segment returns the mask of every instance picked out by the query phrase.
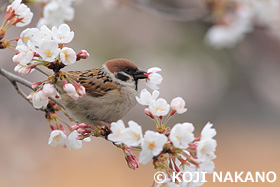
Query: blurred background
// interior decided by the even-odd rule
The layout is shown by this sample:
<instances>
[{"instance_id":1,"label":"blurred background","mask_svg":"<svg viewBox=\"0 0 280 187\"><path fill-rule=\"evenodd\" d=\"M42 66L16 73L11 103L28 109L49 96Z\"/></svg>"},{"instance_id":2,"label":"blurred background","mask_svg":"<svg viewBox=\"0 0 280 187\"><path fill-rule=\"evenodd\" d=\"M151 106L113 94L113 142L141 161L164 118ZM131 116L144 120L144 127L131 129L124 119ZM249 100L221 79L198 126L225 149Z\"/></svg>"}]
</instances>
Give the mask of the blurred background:
<instances>
[{"instance_id":1,"label":"blurred background","mask_svg":"<svg viewBox=\"0 0 280 187\"><path fill-rule=\"evenodd\" d=\"M216 139L218 143L215 162L215 172L224 171L236 172L274 171L280 178L280 152L279 146L280 118L280 40L277 40L262 29L257 29L246 35L245 39L238 43L234 48L218 50L204 43L204 36L210 26L209 22L199 20L189 21L185 15L179 14L160 13L148 7L130 5L129 1L115 4L108 1L104 2L96 0L90 1L86 0L75 6L75 17L72 22L68 22L75 35L74 39L69 45L77 52L82 49L86 49L91 56L87 59L68 67L64 70L83 70L101 66L105 61L115 58L127 58L136 64L142 69L146 69L156 66L162 69L163 82L160 86L160 97L164 98L169 102L175 97L180 96L186 100L188 110L185 114L177 115L168 122L170 127L179 122L192 122L196 128L195 135L199 136L202 128L209 121L213 123L217 131ZM84 143L81 150L69 150L59 147L54 148L48 145L48 138L51 131L48 124L44 119L44 113L37 111L18 95L8 80L0 75L0 186L7 187L19 186L23 187L76 186L92 186L145 187L152 186L153 182L154 169L152 164L142 165L135 171L128 168L121 151L109 142L99 138L92 138L91 143ZM144 115L142 106L138 105L124 117L124 121L133 120L142 125L144 130L150 129L155 130L154 122ZM208 175L205 187L261 186L270 187L279 187L280 183L279 177L275 183L212 183L212 175ZM15 65L11 59L14 54L11 50L0 50L0 66L12 72ZM24 77L33 82L46 78L36 71ZM13 27L7 34L6 39L17 37L23 29ZM161 2L153 1L167 7L178 8L174 2L165 0ZM31 8L35 15L30 26L35 26L39 18L35 8ZM191 5L179 0L180 9ZM139 87L140 91L145 86L143 82ZM31 90L24 89L28 94ZM200 13L205 12L202 7ZM0 14L1 21L4 15Z\"/></svg>"}]
</instances>

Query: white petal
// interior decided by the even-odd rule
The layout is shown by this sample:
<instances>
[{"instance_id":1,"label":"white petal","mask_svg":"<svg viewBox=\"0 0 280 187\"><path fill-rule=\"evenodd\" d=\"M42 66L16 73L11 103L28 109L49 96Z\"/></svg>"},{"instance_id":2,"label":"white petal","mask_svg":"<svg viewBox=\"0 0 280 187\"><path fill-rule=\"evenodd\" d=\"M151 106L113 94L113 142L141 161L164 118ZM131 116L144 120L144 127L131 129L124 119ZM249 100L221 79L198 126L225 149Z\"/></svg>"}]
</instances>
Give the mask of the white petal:
<instances>
[{"instance_id":1,"label":"white petal","mask_svg":"<svg viewBox=\"0 0 280 187\"><path fill-rule=\"evenodd\" d=\"M148 149L143 150L145 149L143 149L140 153L139 158L139 162L144 165L151 161L153 157L152 151Z\"/></svg>"}]
</instances>

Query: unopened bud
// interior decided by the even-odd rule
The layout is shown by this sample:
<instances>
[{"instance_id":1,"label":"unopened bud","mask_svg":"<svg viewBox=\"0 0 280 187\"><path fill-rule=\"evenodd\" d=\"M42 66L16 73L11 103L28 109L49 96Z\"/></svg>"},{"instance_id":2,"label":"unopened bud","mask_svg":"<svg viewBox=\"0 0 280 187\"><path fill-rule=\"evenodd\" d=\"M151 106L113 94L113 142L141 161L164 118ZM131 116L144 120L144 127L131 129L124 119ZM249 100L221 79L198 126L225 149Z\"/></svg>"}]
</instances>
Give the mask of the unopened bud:
<instances>
[{"instance_id":1,"label":"unopened bud","mask_svg":"<svg viewBox=\"0 0 280 187\"><path fill-rule=\"evenodd\" d=\"M170 116L173 116L176 112L177 111L173 109L170 113Z\"/></svg>"},{"instance_id":2,"label":"unopened bud","mask_svg":"<svg viewBox=\"0 0 280 187\"><path fill-rule=\"evenodd\" d=\"M8 8L6 12L5 19L10 20L15 16L15 12L12 8L11 6L10 8Z\"/></svg>"},{"instance_id":3,"label":"unopened bud","mask_svg":"<svg viewBox=\"0 0 280 187\"><path fill-rule=\"evenodd\" d=\"M36 83L32 83L32 89L34 89L43 83L41 82L34 82Z\"/></svg>"},{"instance_id":4,"label":"unopened bud","mask_svg":"<svg viewBox=\"0 0 280 187\"><path fill-rule=\"evenodd\" d=\"M40 57L40 55L38 53L34 52L34 57Z\"/></svg>"},{"instance_id":5,"label":"unopened bud","mask_svg":"<svg viewBox=\"0 0 280 187\"><path fill-rule=\"evenodd\" d=\"M81 59L86 59L90 56L88 52L85 50L81 50L77 55L76 61L79 61Z\"/></svg>"},{"instance_id":6,"label":"unopened bud","mask_svg":"<svg viewBox=\"0 0 280 187\"><path fill-rule=\"evenodd\" d=\"M128 167L134 170L138 168L139 168L140 164L138 158L134 155L133 154L131 150L129 149L128 149L124 151L125 153L125 158L127 162Z\"/></svg>"},{"instance_id":7,"label":"unopened bud","mask_svg":"<svg viewBox=\"0 0 280 187\"><path fill-rule=\"evenodd\" d=\"M32 92L26 97L28 100L32 100L34 92Z\"/></svg>"},{"instance_id":8,"label":"unopened bud","mask_svg":"<svg viewBox=\"0 0 280 187\"><path fill-rule=\"evenodd\" d=\"M188 146L189 144L189 149L194 150L198 149L197 148L197 145L193 143L189 143Z\"/></svg>"},{"instance_id":9,"label":"unopened bud","mask_svg":"<svg viewBox=\"0 0 280 187\"><path fill-rule=\"evenodd\" d=\"M33 64L34 65L28 65L27 68L32 69L36 68L37 65Z\"/></svg>"},{"instance_id":10,"label":"unopened bud","mask_svg":"<svg viewBox=\"0 0 280 187\"><path fill-rule=\"evenodd\" d=\"M153 115L148 108L145 108L144 111L145 114L153 119L154 119L154 116Z\"/></svg>"}]
</instances>

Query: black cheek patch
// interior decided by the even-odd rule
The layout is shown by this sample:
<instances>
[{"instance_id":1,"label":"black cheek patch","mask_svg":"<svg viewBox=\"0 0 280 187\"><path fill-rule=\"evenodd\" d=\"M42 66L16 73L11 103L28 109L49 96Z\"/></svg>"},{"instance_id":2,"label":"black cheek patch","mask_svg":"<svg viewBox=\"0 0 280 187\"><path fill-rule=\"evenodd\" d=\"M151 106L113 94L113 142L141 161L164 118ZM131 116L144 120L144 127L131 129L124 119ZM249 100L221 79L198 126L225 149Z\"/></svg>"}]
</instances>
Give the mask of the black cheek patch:
<instances>
[{"instance_id":1,"label":"black cheek patch","mask_svg":"<svg viewBox=\"0 0 280 187\"><path fill-rule=\"evenodd\" d=\"M116 77L121 80L124 81L126 81L130 79L129 77L121 73L117 73Z\"/></svg>"}]
</instances>

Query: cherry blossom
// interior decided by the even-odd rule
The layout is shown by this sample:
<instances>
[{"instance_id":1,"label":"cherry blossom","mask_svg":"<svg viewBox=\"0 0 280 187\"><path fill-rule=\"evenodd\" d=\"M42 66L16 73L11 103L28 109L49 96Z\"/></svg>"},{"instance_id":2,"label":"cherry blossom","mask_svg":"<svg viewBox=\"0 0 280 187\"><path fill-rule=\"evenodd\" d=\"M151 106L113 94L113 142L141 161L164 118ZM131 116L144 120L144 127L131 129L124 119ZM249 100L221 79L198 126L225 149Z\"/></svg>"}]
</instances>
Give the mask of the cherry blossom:
<instances>
[{"instance_id":1,"label":"cherry blossom","mask_svg":"<svg viewBox=\"0 0 280 187\"><path fill-rule=\"evenodd\" d=\"M60 51L59 46L58 48L58 43L56 41L50 40L42 40L39 44L38 54L42 57L42 59L49 62L53 62L55 59L56 58L57 58Z\"/></svg>"},{"instance_id":2,"label":"cherry blossom","mask_svg":"<svg viewBox=\"0 0 280 187\"><path fill-rule=\"evenodd\" d=\"M117 144L121 144L122 142L121 133L125 128L125 126L122 120L119 120L116 122L111 123L111 129L112 133L108 135L108 139L111 141L115 142Z\"/></svg>"},{"instance_id":3,"label":"cherry blossom","mask_svg":"<svg viewBox=\"0 0 280 187\"><path fill-rule=\"evenodd\" d=\"M54 96L57 95L57 91L56 90L52 84L48 82L49 83L44 84L42 91L45 96L48 97Z\"/></svg>"},{"instance_id":4,"label":"cherry blossom","mask_svg":"<svg viewBox=\"0 0 280 187\"><path fill-rule=\"evenodd\" d=\"M178 97L174 98L171 102L171 108L177 112L179 114L181 114L187 111L187 109L185 107L185 102L181 97Z\"/></svg>"},{"instance_id":5,"label":"cherry blossom","mask_svg":"<svg viewBox=\"0 0 280 187\"><path fill-rule=\"evenodd\" d=\"M26 5L21 3L23 1L21 0L14 0L12 4L7 7L7 14L10 13L13 15L13 18L11 18L16 26L18 27L22 27L28 25L31 21L33 17L33 14L30 10Z\"/></svg>"},{"instance_id":6,"label":"cherry blossom","mask_svg":"<svg viewBox=\"0 0 280 187\"><path fill-rule=\"evenodd\" d=\"M88 137L82 140L79 140L78 137L80 134L75 130L73 131L69 134L67 140L66 145L69 149L73 148L71 149L80 149L82 147L82 143L83 141L88 142L92 141L91 140L91 139L92 138Z\"/></svg>"},{"instance_id":7,"label":"cherry blossom","mask_svg":"<svg viewBox=\"0 0 280 187\"><path fill-rule=\"evenodd\" d=\"M50 136L48 144L54 147L57 147L55 146L59 145L63 147L65 147L67 142L67 138L66 134L63 131L59 130L53 130L50 135Z\"/></svg>"},{"instance_id":8,"label":"cherry blossom","mask_svg":"<svg viewBox=\"0 0 280 187\"><path fill-rule=\"evenodd\" d=\"M17 44L18 46L21 45L27 45L29 40L32 44L36 45L35 44L39 43L39 38L40 40L39 34L40 36L40 30L36 28L28 28L23 31L22 31L20 35L20 39L19 39Z\"/></svg>"},{"instance_id":9,"label":"cherry blossom","mask_svg":"<svg viewBox=\"0 0 280 187\"><path fill-rule=\"evenodd\" d=\"M51 40L53 36L53 34L51 30L45 25L42 25L40 28L40 40L44 40L42 39L47 40Z\"/></svg>"},{"instance_id":10,"label":"cherry blossom","mask_svg":"<svg viewBox=\"0 0 280 187\"><path fill-rule=\"evenodd\" d=\"M140 97L136 96L136 99L138 102L140 104L147 107L149 106L151 101L155 101L158 97L159 95L159 91L155 90L152 93L152 94L146 89L142 89L140 95Z\"/></svg>"},{"instance_id":11,"label":"cherry blossom","mask_svg":"<svg viewBox=\"0 0 280 187\"><path fill-rule=\"evenodd\" d=\"M30 64L34 56L35 48L35 47L29 40L27 44L28 45L18 45L15 49L19 51L19 54L18 54L13 57L13 61L17 63L21 63L20 64L25 66Z\"/></svg>"},{"instance_id":12,"label":"cherry blossom","mask_svg":"<svg viewBox=\"0 0 280 187\"><path fill-rule=\"evenodd\" d=\"M41 18L37 24L37 26L45 25L52 26L58 26L66 21L70 21L73 20L75 11L73 7L71 7L71 5L72 1L66 0L58 0L56 1L50 1L45 7L44 5L43 14L44 18Z\"/></svg>"},{"instance_id":13,"label":"cherry blossom","mask_svg":"<svg viewBox=\"0 0 280 187\"><path fill-rule=\"evenodd\" d=\"M149 108L149 109L151 113L155 116L163 116L167 115L170 109L170 105L167 103L165 99L161 98L158 99L154 101L153 99L150 103Z\"/></svg>"},{"instance_id":14,"label":"cherry blossom","mask_svg":"<svg viewBox=\"0 0 280 187\"><path fill-rule=\"evenodd\" d=\"M137 146L141 143L143 136L142 131L142 127L135 122L133 121L129 121L128 124L129 127L121 131L121 141L125 144L129 146Z\"/></svg>"},{"instance_id":15,"label":"cherry blossom","mask_svg":"<svg viewBox=\"0 0 280 187\"><path fill-rule=\"evenodd\" d=\"M169 137L175 147L181 149L186 149L190 146L188 144L192 142L195 138L194 137L193 130L194 132L194 127L192 123L184 123L182 124L176 124L171 130L170 135Z\"/></svg>"},{"instance_id":16,"label":"cherry blossom","mask_svg":"<svg viewBox=\"0 0 280 187\"><path fill-rule=\"evenodd\" d=\"M161 71L161 69L157 67L152 67L154 68L149 68L147 71L148 75L148 79L146 83L147 86L152 89L155 90L159 88L157 85L161 84L162 80L163 80L162 76L158 73L157 72Z\"/></svg>"},{"instance_id":17,"label":"cherry blossom","mask_svg":"<svg viewBox=\"0 0 280 187\"><path fill-rule=\"evenodd\" d=\"M40 89L39 91L35 92L32 97L32 101L34 108L40 109L41 108L45 108L47 105L49 100L48 99Z\"/></svg>"},{"instance_id":18,"label":"cherry blossom","mask_svg":"<svg viewBox=\"0 0 280 187\"><path fill-rule=\"evenodd\" d=\"M201 140L211 139L216 135L216 131L213 127L212 129L213 124L209 122L208 122L202 130L201 133Z\"/></svg>"},{"instance_id":19,"label":"cherry blossom","mask_svg":"<svg viewBox=\"0 0 280 187\"><path fill-rule=\"evenodd\" d=\"M152 131L148 130L145 134L141 145L142 149L139 156L139 162L142 164L146 164L151 161L154 155L155 156L159 155L162 150L164 145L167 141L168 140L166 136L157 132Z\"/></svg>"},{"instance_id":20,"label":"cherry blossom","mask_svg":"<svg viewBox=\"0 0 280 187\"><path fill-rule=\"evenodd\" d=\"M74 37L74 32L70 30L70 27L66 24L61 24L58 28L54 26L52 29L53 37L54 40L59 43L63 43L63 44L71 42Z\"/></svg>"},{"instance_id":21,"label":"cherry blossom","mask_svg":"<svg viewBox=\"0 0 280 187\"><path fill-rule=\"evenodd\" d=\"M75 63L76 61L76 54L74 50L72 48L64 47L60 52L60 58L63 64L64 63L66 65L70 65Z\"/></svg>"}]
</instances>

